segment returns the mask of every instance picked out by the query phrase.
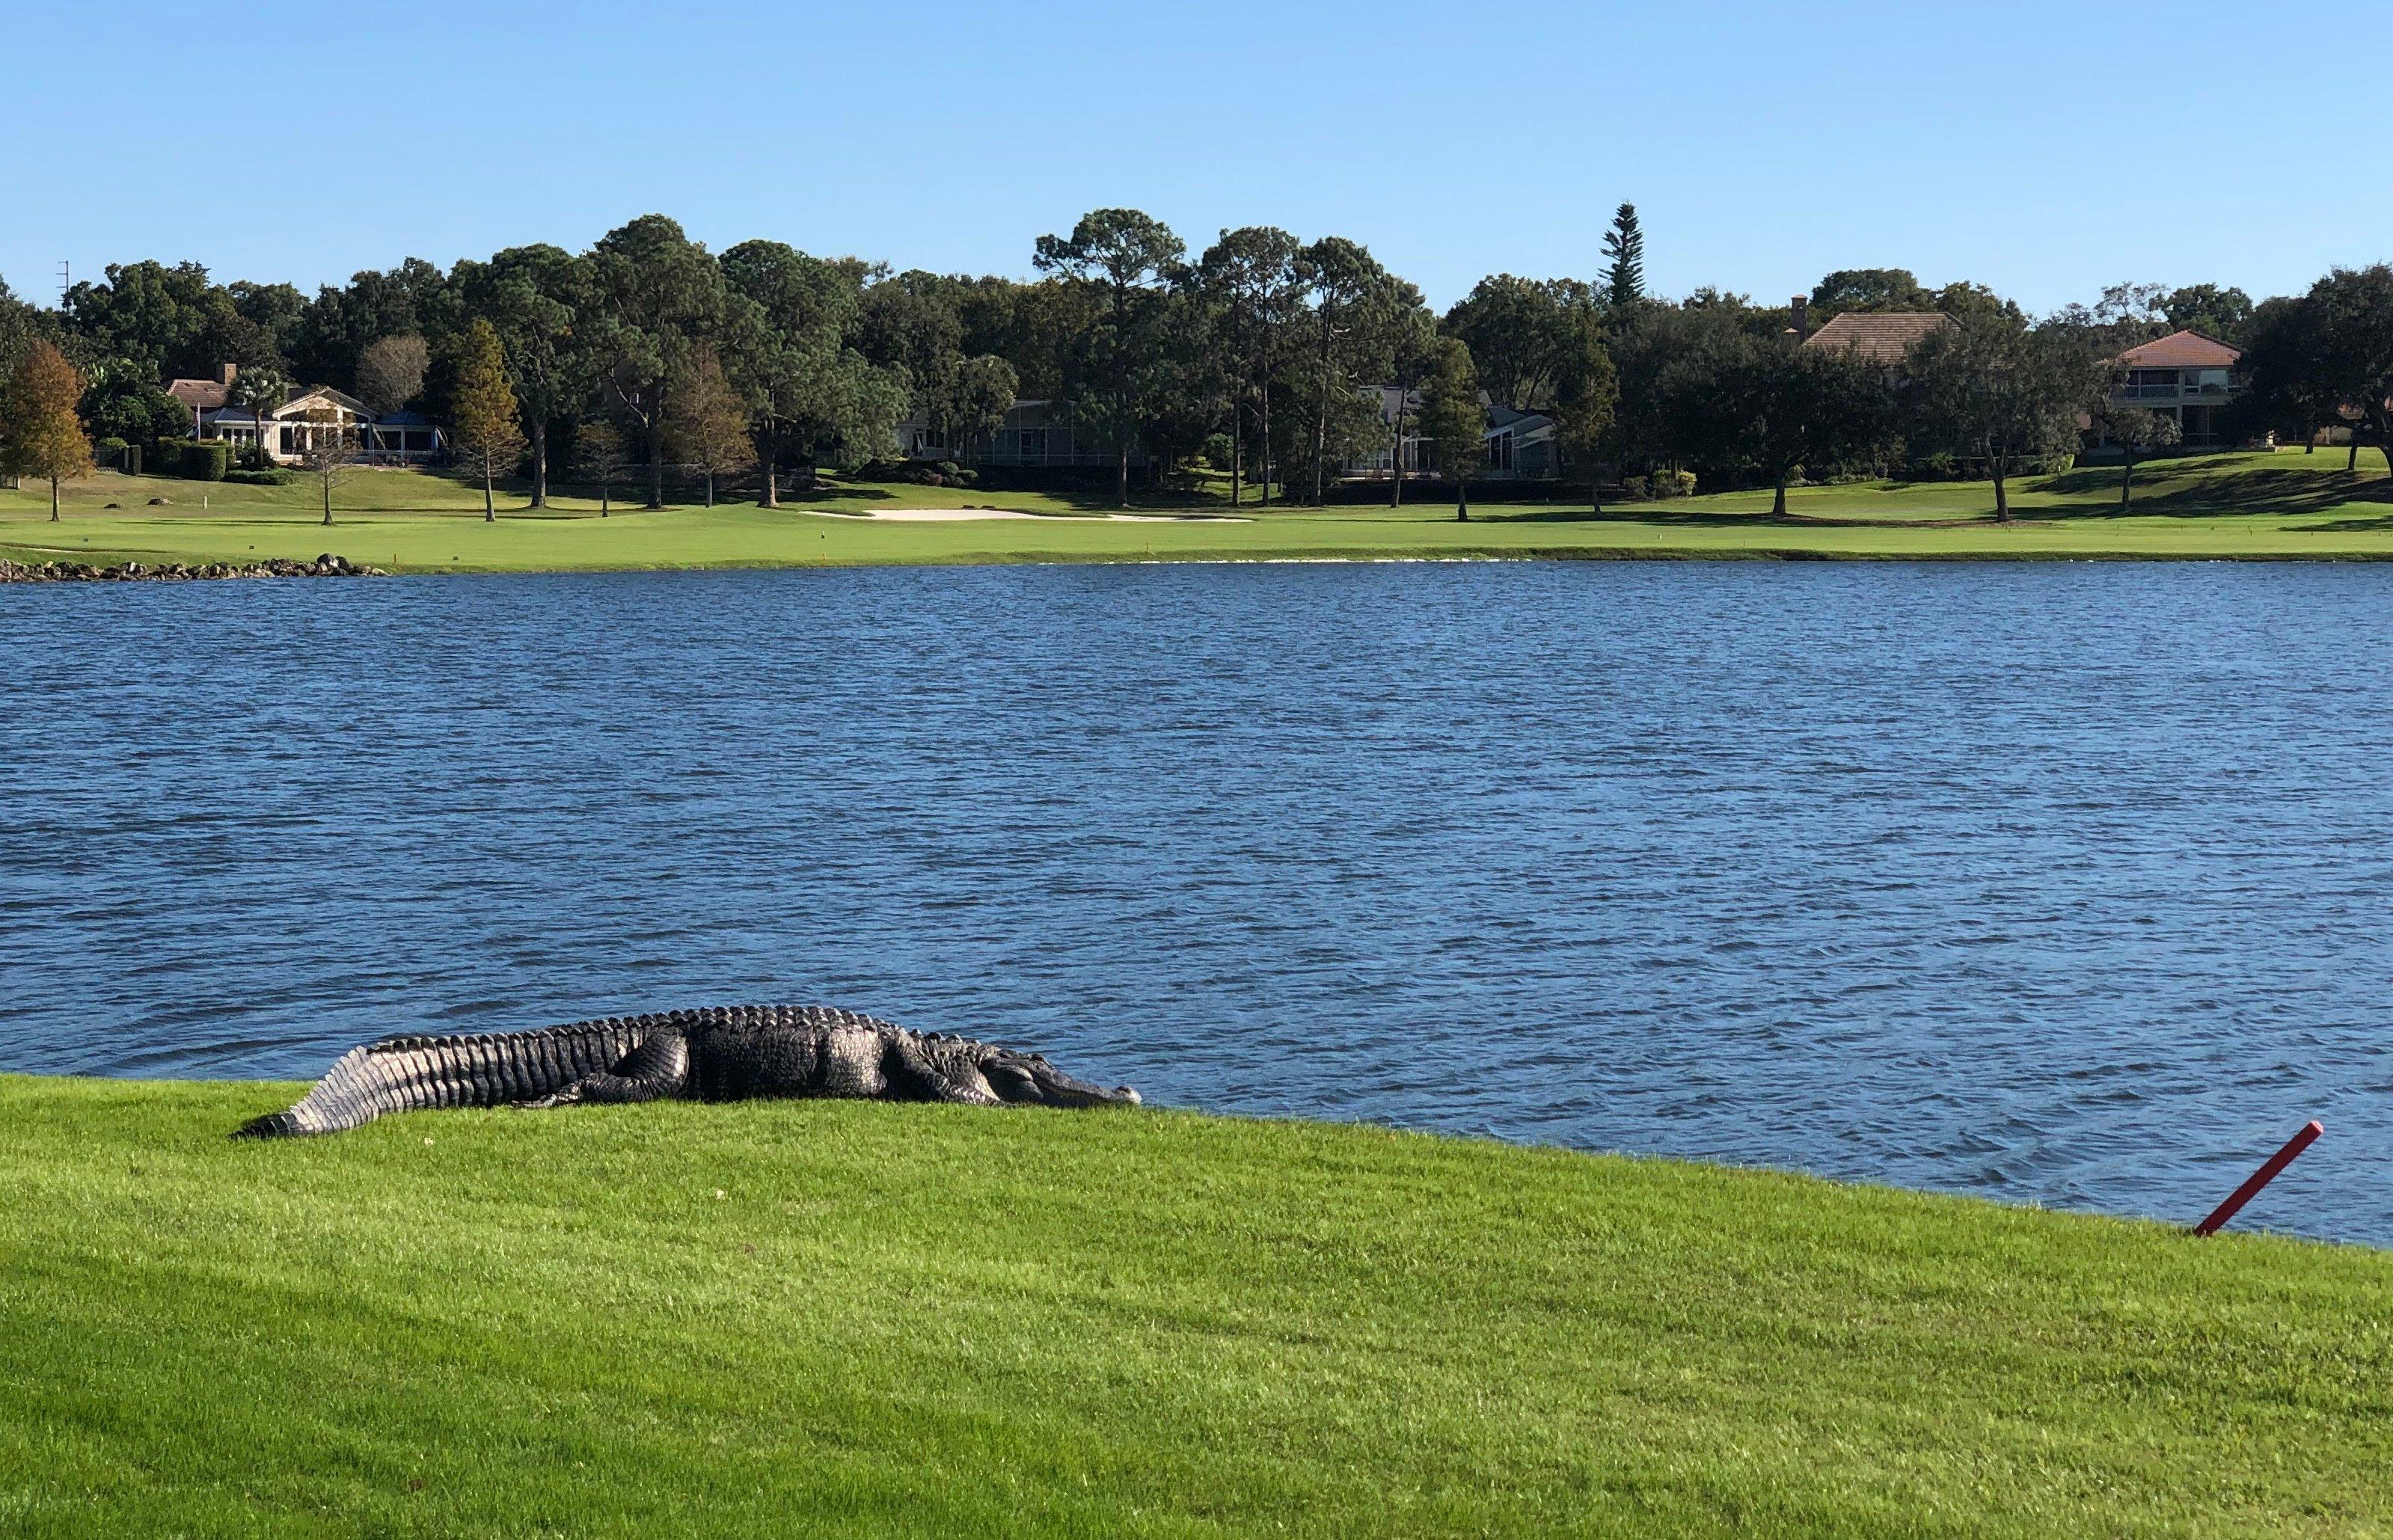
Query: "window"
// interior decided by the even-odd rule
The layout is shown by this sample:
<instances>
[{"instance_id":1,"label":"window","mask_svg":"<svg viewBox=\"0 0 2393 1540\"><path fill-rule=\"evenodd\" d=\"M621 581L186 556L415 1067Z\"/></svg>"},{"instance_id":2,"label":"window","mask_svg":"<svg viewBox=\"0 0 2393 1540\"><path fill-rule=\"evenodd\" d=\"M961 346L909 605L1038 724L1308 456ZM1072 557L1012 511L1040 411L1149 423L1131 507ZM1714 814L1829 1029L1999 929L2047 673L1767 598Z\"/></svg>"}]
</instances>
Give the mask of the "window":
<instances>
[{"instance_id":1,"label":"window","mask_svg":"<svg viewBox=\"0 0 2393 1540\"><path fill-rule=\"evenodd\" d=\"M1021 455L1026 459L1035 458L1044 460L1047 454L1047 429L1021 429L1020 436Z\"/></svg>"}]
</instances>

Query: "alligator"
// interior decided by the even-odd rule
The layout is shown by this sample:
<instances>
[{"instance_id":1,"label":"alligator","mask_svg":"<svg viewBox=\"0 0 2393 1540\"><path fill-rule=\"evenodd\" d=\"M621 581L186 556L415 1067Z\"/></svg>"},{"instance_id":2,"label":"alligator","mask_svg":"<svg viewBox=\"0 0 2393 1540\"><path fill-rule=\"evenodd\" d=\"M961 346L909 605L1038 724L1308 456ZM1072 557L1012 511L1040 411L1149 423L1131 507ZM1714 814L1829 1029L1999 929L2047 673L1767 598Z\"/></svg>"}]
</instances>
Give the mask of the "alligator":
<instances>
[{"instance_id":1,"label":"alligator","mask_svg":"<svg viewBox=\"0 0 2393 1540\"><path fill-rule=\"evenodd\" d=\"M235 1132L235 1138L274 1138L337 1132L360 1126L386 1113L438 1107L642 1103L668 1098L718 1102L766 1097L842 1097L993 1105L1017 1103L1077 1107L1139 1104L1140 1095L1128 1086L1106 1090L1056 1070L1044 1057L946 1034L920 1034L869 1015L824 1007L740 1006L597 1019L512 1034L389 1037L350 1051L294 1106L253 1119Z\"/></svg>"}]
</instances>

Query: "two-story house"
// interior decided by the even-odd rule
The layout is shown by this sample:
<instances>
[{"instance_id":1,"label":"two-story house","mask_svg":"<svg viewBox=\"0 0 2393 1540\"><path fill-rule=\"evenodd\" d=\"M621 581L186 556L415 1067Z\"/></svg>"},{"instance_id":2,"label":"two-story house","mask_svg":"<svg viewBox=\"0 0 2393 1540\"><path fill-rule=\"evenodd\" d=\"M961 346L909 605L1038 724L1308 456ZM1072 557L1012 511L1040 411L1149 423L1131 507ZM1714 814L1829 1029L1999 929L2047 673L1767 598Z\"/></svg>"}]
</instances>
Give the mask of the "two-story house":
<instances>
[{"instance_id":1,"label":"two-story house","mask_svg":"<svg viewBox=\"0 0 2393 1540\"><path fill-rule=\"evenodd\" d=\"M2214 447L2227 441L2226 410L2243 390L2238 370L2243 350L2193 331L2182 330L2128 349L2111 360L2122 372L2110 398L2113 406L2144 408L2177 421L2183 444L2189 447Z\"/></svg>"}]
</instances>

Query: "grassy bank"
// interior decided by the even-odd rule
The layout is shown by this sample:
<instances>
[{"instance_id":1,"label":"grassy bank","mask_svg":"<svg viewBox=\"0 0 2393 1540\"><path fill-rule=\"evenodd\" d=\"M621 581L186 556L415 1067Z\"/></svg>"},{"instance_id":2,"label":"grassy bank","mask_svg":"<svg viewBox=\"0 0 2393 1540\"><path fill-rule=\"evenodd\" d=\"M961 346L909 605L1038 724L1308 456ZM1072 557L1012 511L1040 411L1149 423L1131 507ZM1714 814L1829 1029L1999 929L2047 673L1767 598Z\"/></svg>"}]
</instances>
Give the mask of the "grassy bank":
<instances>
[{"instance_id":1,"label":"grassy bank","mask_svg":"<svg viewBox=\"0 0 2393 1540\"><path fill-rule=\"evenodd\" d=\"M838 486L782 511L732 504L596 516L595 503L571 498L535 516L512 505L496 524L482 523L478 490L441 476L409 471L359 472L344 489L335 528L319 527L310 487L246 488L106 475L73 487L65 521L49 525L45 492L0 490L0 556L183 563L310 557L323 551L400 571L500 571L1079 560L1469 557L2224 558L2393 558L2393 488L2373 450L2356 476L2344 473L2342 454L2282 452L2190 457L2141 468L2134 514L2118 514L2116 468L2092 467L2018 483L2012 524L1994 521L1990 489L1981 483L1878 484L1797 489L1786 520L1770 518L1768 492L1742 492L1617 507L1593 518L1585 504L1482 504L1467 525L1444 506L1256 512L1245 517L1107 521L1103 498L880 486ZM877 510L955 507L996 505L1047 517L950 523L891 523L857 516ZM1219 506L1148 504L1141 512L1221 513Z\"/></svg>"},{"instance_id":2,"label":"grassy bank","mask_svg":"<svg viewBox=\"0 0 2393 1540\"><path fill-rule=\"evenodd\" d=\"M1756 1174L1301 1124L811 1103L415 1115L324 1142L233 1145L224 1131L294 1087L0 1078L0 1528L13 1533L580 1533L1431 1532L2361 1532L2393 1522L2393 1256L2254 1237L2196 1243L2163 1228Z\"/></svg>"}]
</instances>

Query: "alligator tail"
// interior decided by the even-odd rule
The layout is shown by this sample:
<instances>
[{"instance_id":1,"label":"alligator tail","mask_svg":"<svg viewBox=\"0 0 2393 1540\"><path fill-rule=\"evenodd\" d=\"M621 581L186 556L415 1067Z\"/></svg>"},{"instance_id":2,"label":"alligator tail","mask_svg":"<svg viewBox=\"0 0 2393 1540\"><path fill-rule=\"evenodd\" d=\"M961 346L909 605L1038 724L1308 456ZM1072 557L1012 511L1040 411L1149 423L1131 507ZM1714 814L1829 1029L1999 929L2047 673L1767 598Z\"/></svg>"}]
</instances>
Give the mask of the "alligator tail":
<instances>
[{"instance_id":1,"label":"alligator tail","mask_svg":"<svg viewBox=\"0 0 2393 1540\"><path fill-rule=\"evenodd\" d=\"M415 1036L386 1038L348 1051L294 1107L253 1119L234 1132L235 1138L280 1138L336 1132L357 1128L386 1113L444 1107L498 1105L552 1096L586 1076L605 1071L632 1051L645 1034L634 1023L609 1020L520 1033L440 1037Z\"/></svg>"}]
</instances>

